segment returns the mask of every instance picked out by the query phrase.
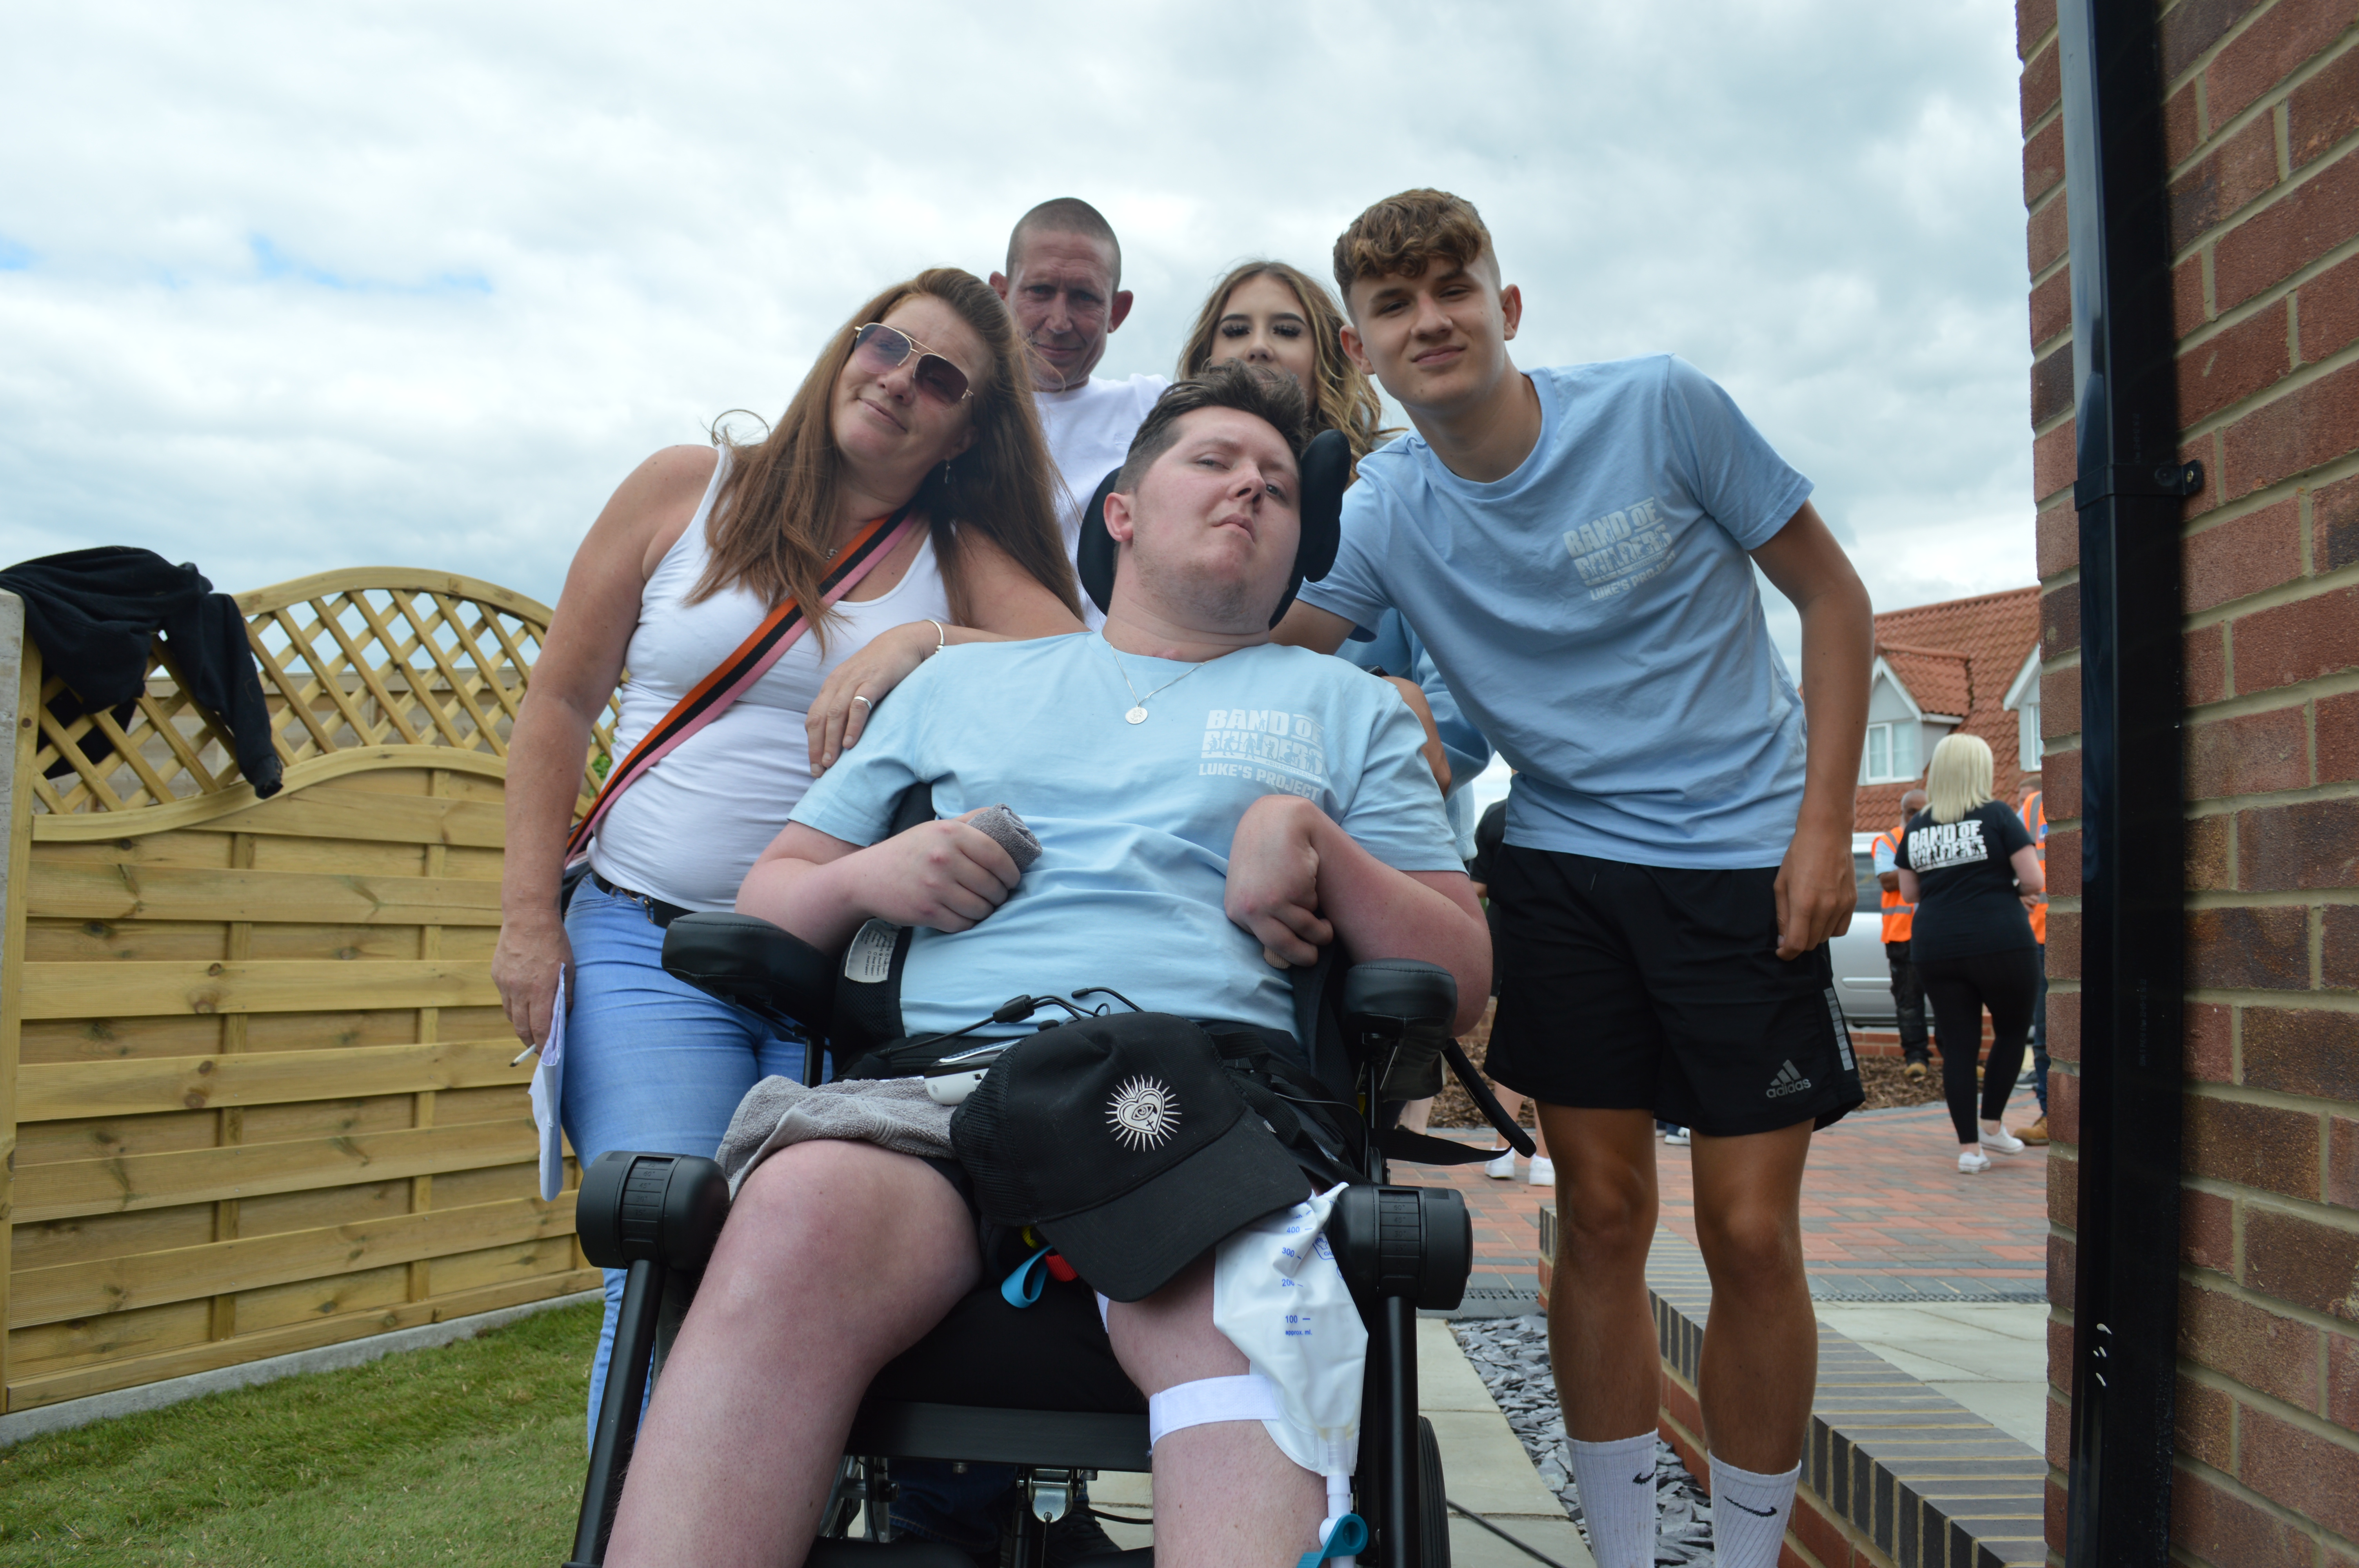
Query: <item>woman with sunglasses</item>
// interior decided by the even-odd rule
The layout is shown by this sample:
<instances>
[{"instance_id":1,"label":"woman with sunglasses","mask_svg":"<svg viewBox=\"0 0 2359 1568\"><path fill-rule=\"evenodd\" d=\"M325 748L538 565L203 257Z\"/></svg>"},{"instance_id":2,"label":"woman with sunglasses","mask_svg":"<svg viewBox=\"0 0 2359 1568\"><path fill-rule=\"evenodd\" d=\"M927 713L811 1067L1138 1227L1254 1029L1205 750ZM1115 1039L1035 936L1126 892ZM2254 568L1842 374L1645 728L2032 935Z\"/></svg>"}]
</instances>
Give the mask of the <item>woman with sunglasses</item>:
<instances>
[{"instance_id":1,"label":"woman with sunglasses","mask_svg":"<svg viewBox=\"0 0 2359 1568\"><path fill-rule=\"evenodd\" d=\"M583 1166L612 1148L710 1155L744 1094L764 1076L800 1076L803 1041L662 972L662 926L680 910L730 910L745 871L785 824L823 760L807 724L825 688L855 711L882 697L861 674L869 665L911 665L946 643L1049 636L1082 630L1019 338L996 295L967 272L935 268L881 292L840 328L766 439L660 450L624 481L589 532L571 566L510 743L502 927L492 967L508 1020L527 1044L546 1042L562 972L566 994L562 1123ZM592 725L627 667L614 755L617 762L788 599L804 611L809 628L754 685L617 794L597 826L585 876L560 916L560 873ZM589 1398L595 1421L623 1275L614 1271ZM839 552L864 562L865 573L831 607L821 587Z\"/></svg>"}]
</instances>

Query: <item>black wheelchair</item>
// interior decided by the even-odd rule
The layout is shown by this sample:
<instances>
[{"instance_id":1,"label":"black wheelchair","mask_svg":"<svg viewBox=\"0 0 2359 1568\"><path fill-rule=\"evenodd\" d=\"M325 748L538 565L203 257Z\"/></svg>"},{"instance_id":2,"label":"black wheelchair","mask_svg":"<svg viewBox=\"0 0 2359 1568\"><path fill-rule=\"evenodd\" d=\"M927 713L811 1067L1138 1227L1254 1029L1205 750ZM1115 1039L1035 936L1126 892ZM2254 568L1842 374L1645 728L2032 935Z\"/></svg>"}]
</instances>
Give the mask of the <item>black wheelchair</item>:
<instances>
[{"instance_id":1,"label":"black wheelchair","mask_svg":"<svg viewBox=\"0 0 2359 1568\"><path fill-rule=\"evenodd\" d=\"M1455 979L1440 966L1394 959L1343 968L1331 960L1293 971L1296 1039L1310 1043L1310 1069L1332 1100L1353 1108L1349 1162L1355 1179L1334 1208L1328 1233L1369 1334L1354 1506L1372 1531L1362 1559L1379 1568L1449 1568L1450 1552L1440 1454L1431 1428L1418 1413L1415 1314L1458 1306L1472 1266L1472 1223L1456 1191L1388 1184L1387 1158L1459 1164L1487 1154L1396 1126L1401 1103L1432 1090L1446 1061L1498 1132L1528 1156L1531 1140L1506 1117L1447 1031L1456 1007ZM1150 1470L1147 1402L1116 1364L1086 1288L1051 1289L1019 1313L988 1279L873 1380L858 1410L810 1561L818 1568L975 1568L967 1552L893 1531L894 1464L931 1460L1013 1466L1019 1499L1011 1568L1045 1568L1048 1529L1073 1505L1076 1487L1099 1473ZM687 1310L730 1207L726 1182L717 1163L690 1156L608 1152L585 1171L577 1202L577 1234L591 1263L628 1271L610 1369L593 1442L570 1568L601 1564L636 1441L640 1409ZM818 1082L823 1045L846 1053L897 1036L897 978L910 934L874 921L834 959L768 923L735 914L689 914L668 928L663 963L673 975L764 1015L794 1022L810 1035L805 1082ZM1152 1549L1122 1553L1125 1568L1143 1568Z\"/></svg>"}]
</instances>

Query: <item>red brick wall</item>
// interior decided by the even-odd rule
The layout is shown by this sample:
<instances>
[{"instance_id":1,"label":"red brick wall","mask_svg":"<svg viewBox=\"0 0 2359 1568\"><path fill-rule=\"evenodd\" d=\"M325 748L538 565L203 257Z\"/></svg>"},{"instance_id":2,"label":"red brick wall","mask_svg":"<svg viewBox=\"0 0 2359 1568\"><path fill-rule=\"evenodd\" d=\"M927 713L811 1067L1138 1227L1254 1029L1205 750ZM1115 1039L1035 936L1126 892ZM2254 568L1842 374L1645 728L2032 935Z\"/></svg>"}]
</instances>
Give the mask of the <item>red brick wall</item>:
<instances>
[{"instance_id":1,"label":"red brick wall","mask_svg":"<svg viewBox=\"0 0 2359 1568\"><path fill-rule=\"evenodd\" d=\"M2359 1564L2359 0L2162 0L2161 10L2184 453L2205 463L2208 488L2185 507L2189 972L2179 1450L2171 1531L2182 1562L2239 1567ZM2051 922L2051 1268L2050 1549L2060 1552L2074 1180L2080 692L2067 240L2054 0L2020 0L2018 20L2034 365L2030 384L2043 612Z\"/></svg>"}]
</instances>

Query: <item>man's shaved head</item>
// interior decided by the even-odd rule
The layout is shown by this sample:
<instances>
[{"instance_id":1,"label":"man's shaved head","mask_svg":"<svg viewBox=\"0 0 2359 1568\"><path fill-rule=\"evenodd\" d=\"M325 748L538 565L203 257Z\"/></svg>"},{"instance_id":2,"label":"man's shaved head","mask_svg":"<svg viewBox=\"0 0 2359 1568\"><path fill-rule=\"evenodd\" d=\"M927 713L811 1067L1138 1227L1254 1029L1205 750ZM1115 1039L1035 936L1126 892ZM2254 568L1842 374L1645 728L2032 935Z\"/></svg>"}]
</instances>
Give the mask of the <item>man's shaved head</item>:
<instances>
[{"instance_id":1,"label":"man's shaved head","mask_svg":"<svg viewBox=\"0 0 2359 1568\"><path fill-rule=\"evenodd\" d=\"M1903 794L1899 805L1904 816L1911 816L1926 808L1929 804L1929 796L1923 790L1912 789Z\"/></svg>"},{"instance_id":2,"label":"man's shaved head","mask_svg":"<svg viewBox=\"0 0 2359 1568\"><path fill-rule=\"evenodd\" d=\"M1016 276L1023 243L1035 232L1056 232L1074 234L1103 245L1110 252L1113 287L1120 287L1121 254L1118 240L1109 222L1094 206L1077 198L1068 197L1043 201L1023 215L1011 232L1006 265L1007 275Z\"/></svg>"}]
</instances>

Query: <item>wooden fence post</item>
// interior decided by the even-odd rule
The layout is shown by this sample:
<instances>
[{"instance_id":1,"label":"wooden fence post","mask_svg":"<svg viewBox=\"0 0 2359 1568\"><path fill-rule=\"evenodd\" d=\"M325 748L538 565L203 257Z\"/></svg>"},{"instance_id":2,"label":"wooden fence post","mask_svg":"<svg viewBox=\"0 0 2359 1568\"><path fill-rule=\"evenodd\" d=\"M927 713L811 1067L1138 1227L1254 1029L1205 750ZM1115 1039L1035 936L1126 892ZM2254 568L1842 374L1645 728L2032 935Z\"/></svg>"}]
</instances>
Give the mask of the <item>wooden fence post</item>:
<instances>
[{"instance_id":1,"label":"wooden fence post","mask_svg":"<svg viewBox=\"0 0 2359 1568\"><path fill-rule=\"evenodd\" d=\"M0 734L8 737L6 765L0 767L0 1413L6 1410L8 1346L6 1331L16 1137L16 1091L18 1052L24 890L30 835L29 795L20 778L32 761L35 733L29 708L20 708L20 697L28 672L35 688L29 700L38 701L38 657L27 672L23 602L16 595L0 590Z\"/></svg>"}]
</instances>

